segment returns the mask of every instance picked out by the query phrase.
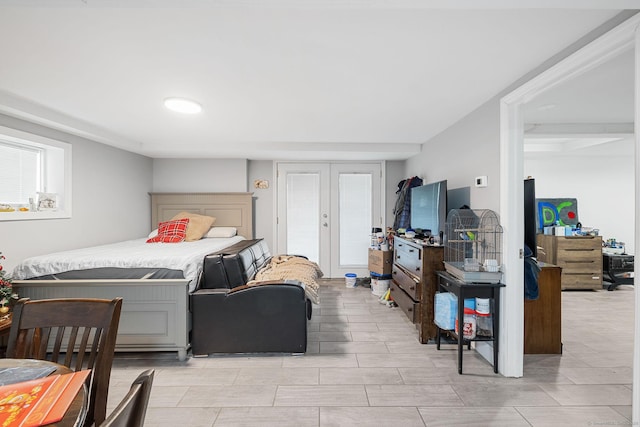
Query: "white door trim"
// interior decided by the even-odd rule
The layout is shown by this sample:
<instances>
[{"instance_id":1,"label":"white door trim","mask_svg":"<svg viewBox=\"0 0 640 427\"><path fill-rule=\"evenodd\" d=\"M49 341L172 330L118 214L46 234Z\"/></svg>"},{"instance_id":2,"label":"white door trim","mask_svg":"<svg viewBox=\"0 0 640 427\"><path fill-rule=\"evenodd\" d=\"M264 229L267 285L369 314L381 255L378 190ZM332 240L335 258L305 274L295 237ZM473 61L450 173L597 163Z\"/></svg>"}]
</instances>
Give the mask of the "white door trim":
<instances>
[{"instance_id":1,"label":"white door trim","mask_svg":"<svg viewBox=\"0 0 640 427\"><path fill-rule=\"evenodd\" d=\"M521 377L523 373L524 290L522 285L523 263L520 253L523 247L524 225L522 204L513 201L523 200L523 133L522 106L543 92L607 61L635 45L636 49L635 90L635 127L640 121L640 85L639 36L636 29L640 23L640 15L635 15L629 19L502 98L500 104L500 141L501 151L500 174L500 214L504 230L504 262L505 268L504 281L506 285L501 303L501 319L499 366L501 374L511 377ZM633 423L638 423L640 410L637 403L640 399L638 388L640 384L640 294L637 280L634 287L635 295L635 330L633 384ZM640 169L640 154L636 148L636 185L635 189L636 205L636 244L640 243L638 232L640 228L640 189L638 173ZM640 143L636 132L636 147Z\"/></svg>"}]
</instances>

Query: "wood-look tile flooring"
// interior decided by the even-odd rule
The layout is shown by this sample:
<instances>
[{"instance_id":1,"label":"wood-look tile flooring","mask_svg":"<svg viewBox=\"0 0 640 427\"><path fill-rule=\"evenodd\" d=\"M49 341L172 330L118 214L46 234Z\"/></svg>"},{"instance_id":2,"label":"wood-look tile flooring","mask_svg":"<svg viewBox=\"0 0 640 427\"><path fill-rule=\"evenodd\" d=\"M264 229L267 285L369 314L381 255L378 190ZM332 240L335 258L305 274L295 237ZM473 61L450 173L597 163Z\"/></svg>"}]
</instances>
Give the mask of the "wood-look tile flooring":
<instances>
[{"instance_id":1,"label":"wood-look tile flooring","mask_svg":"<svg viewBox=\"0 0 640 427\"><path fill-rule=\"evenodd\" d=\"M156 353L116 354L109 396L109 410L124 396L135 377L144 369L152 368L156 371L145 426L296 426L506 426L571 426L630 425L634 304L634 287L622 286L615 291L562 292L563 355L525 355L524 378L506 378L493 373L492 366L472 350L464 355L464 375L457 374L455 345L445 345L438 352L433 344L420 344L414 327L399 309L385 307L366 287L346 288L343 280L323 280L320 292L321 304L314 307L313 317L309 324L308 351L305 355L230 355L189 358L183 362L178 361L175 353Z\"/></svg>"}]
</instances>

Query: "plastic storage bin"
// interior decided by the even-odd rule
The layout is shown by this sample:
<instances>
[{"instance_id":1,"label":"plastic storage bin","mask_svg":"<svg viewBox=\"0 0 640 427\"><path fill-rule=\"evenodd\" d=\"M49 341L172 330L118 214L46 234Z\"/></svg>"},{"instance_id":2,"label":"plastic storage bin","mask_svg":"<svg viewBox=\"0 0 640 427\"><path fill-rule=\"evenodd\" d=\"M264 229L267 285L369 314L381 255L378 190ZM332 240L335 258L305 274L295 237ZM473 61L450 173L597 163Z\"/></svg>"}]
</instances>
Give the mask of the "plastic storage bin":
<instances>
[{"instance_id":1,"label":"plastic storage bin","mask_svg":"<svg viewBox=\"0 0 640 427\"><path fill-rule=\"evenodd\" d=\"M453 293L445 292L435 293L435 312L434 323L443 330L453 330L455 326L455 321L457 313L457 298Z\"/></svg>"},{"instance_id":2,"label":"plastic storage bin","mask_svg":"<svg viewBox=\"0 0 640 427\"><path fill-rule=\"evenodd\" d=\"M345 284L347 288L355 288L357 283L357 275L354 273L346 273L345 276Z\"/></svg>"},{"instance_id":3,"label":"plastic storage bin","mask_svg":"<svg viewBox=\"0 0 640 427\"><path fill-rule=\"evenodd\" d=\"M373 295L380 296L384 295L386 293L390 286L392 276L388 274L378 274L374 272L370 272L371 276L371 291Z\"/></svg>"}]
</instances>

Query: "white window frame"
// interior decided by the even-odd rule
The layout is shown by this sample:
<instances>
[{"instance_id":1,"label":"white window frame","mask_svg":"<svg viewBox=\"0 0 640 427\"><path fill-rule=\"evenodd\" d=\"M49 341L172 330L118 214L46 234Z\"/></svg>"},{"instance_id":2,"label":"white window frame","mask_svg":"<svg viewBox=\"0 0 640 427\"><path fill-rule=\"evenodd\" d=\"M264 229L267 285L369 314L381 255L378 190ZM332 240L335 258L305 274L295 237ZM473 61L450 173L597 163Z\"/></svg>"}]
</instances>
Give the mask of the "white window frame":
<instances>
[{"instance_id":1,"label":"white window frame","mask_svg":"<svg viewBox=\"0 0 640 427\"><path fill-rule=\"evenodd\" d=\"M56 164L52 165L45 165L45 169L56 168L61 168L63 177L62 182L57 183L56 189L52 190L47 182L45 177L45 185L44 192L53 192L58 194L58 208L54 211L31 211L21 212L17 208L15 212L0 212L0 221L36 220L51 219L70 218L72 213L72 145L68 143L9 128L0 126L0 139L18 144L37 147L41 148L45 150L53 148L61 149L63 153L63 164L58 160Z\"/></svg>"}]
</instances>

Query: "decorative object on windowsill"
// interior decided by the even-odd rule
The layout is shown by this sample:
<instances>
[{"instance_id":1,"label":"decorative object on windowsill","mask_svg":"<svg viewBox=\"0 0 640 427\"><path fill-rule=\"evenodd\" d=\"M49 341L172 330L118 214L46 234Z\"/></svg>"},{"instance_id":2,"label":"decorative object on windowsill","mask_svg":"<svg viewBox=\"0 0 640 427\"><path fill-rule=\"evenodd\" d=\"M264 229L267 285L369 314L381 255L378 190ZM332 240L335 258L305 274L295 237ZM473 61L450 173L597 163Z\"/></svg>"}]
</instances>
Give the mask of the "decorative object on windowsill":
<instances>
[{"instance_id":1,"label":"decorative object on windowsill","mask_svg":"<svg viewBox=\"0 0 640 427\"><path fill-rule=\"evenodd\" d=\"M11 279L6 273L1 263L1 262L5 257L0 251L0 316L6 315L10 310L10 308L13 304L19 297L17 293L15 293L13 288Z\"/></svg>"},{"instance_id":2,"label":"decorative object on windowsill","mask_svg":"<svg viewBox=\"0 0 640 427\"><path fill-rule=\"evenodd\" d=\"M57 211L57 193L48 193L38 192L37 195L38 196L37 209L39 211Z\"/></svg>"},{"instance_id":3,"label":"decorative object on windowsill","mask_svg":"<svg viewBox=\"0 0 640 427\"><path fill-rule=\"evenodd\" d=\"M0 212L14 212L15 210L16 209L12 206L8 204L0 204Z\"/></svg>"}]
</instances>

